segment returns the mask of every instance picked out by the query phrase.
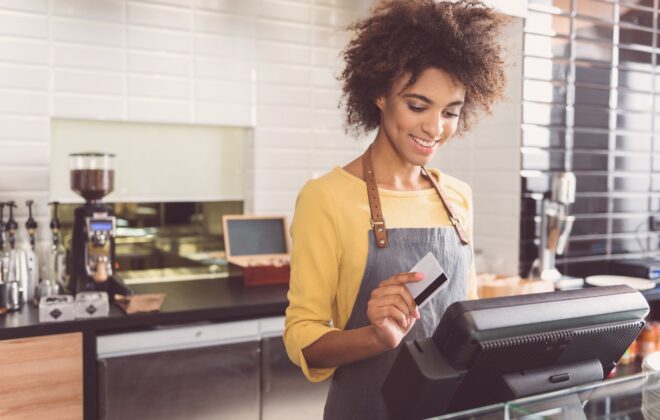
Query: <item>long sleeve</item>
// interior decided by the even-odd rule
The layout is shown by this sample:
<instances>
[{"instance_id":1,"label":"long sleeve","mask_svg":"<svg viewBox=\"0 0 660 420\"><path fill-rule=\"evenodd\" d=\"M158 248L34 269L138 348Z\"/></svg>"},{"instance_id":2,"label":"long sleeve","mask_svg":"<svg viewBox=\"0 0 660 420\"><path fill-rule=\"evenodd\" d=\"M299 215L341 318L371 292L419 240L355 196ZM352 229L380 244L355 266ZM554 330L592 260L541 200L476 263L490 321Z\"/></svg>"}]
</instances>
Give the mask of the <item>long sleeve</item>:
<instances>
[{"instance_id":1,"label":"long sleeve","mask_svg":"<svg viewBox=\"0 0 660 420\"><path fill-rule=\"evenodd\" d=\"M298 195L291 231L293 246L291 262L291 275L288 296L289 303L286 313L284 340L288 355L293 362L301 367L302 371L310 381L319 382L332 375L334 368L310 368L304 358L302 350L316 341L325 334L338 328L331 327L332 305L336 297L339 272L340 255L341 251L334 219L333 204L328 194L312 180L306 184Z\"/></svg>"}]
</instances>

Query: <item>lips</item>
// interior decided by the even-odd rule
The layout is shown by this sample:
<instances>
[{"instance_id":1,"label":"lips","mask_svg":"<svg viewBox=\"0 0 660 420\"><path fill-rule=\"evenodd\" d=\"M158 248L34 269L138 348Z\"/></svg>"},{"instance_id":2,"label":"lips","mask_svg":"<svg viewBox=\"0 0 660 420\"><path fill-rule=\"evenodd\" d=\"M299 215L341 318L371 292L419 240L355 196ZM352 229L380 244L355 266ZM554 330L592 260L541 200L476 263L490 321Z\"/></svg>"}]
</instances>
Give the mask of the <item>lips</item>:
<instances>
[{"instance_id":1,"label":"lips","mask_svg":"<svg viewBox=\"0 0 660 420\"><path fill-rule=\"evenodd\" d=\"M424 140L420 138L410 135L410 138L418 145L425 148L432 148L438 143L437 139L436 141L432 141Z\"/></svg>"}]
</instances>

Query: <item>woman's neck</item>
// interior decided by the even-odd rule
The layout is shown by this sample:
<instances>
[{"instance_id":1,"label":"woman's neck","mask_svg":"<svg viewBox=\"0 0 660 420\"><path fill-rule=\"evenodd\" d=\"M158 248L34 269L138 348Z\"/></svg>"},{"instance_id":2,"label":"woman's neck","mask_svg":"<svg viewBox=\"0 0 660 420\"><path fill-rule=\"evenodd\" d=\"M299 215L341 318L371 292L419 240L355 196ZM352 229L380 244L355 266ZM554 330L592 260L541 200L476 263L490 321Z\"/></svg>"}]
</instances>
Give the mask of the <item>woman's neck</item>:
<instances>
[{"instance_id":1,"label":"woman's neck","mask_svg":"<svg viewBox=\"0 0 660 420\"><path fill-rule=\"evenodd\" d=\"M401 191L418 190L424 189L432 187L430 183L422 174L420 166L414 165L404 160L398 153L381 128L370 148L372 162L378 185L384 188Z\"/></svg>"}]
</instances>

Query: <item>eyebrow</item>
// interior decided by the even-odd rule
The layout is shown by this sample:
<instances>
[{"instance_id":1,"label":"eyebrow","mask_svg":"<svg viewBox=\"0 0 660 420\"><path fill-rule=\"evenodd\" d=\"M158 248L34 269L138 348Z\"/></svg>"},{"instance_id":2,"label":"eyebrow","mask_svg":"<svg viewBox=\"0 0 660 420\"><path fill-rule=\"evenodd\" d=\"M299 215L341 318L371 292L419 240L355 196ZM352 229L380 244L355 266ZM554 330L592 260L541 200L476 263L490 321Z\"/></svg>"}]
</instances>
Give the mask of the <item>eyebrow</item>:
<instances>
[{"instance_id":1,"label":"eyebrow","mask_svg":"<svg viewBox=\"0 0 660 420\"><path fill-rule=\"evenodd\" d=\"M401 96L405 97L416 98L428 104L433 104L433 101L427 97L423 95L412 93L408 93ZM445 106L448 106L446 107L463 105L464 103L465 102L459 100L450 103Z\"/></svg>"}]
</instances>

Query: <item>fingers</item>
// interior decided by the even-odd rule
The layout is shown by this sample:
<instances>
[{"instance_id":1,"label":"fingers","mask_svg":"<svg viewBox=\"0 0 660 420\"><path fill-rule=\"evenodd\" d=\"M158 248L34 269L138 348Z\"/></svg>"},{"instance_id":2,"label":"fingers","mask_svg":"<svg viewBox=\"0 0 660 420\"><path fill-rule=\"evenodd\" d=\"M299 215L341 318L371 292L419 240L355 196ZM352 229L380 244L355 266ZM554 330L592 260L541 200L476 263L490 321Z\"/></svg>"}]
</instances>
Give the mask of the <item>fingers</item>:
<instances>
[{"instance_id":1,"label":"fingers","mask_svg":"<svg viewBox=\"0 0 660 420\"><path fill-rule=\"evenodd\" d=\"M371 299L367 305L375 307L394 306L401 312L407 316L414 316L414 309L411 309L405 299L399 294L389 294L375 299Z\"/></svg>"},{"instance_id":2,"label":"fingers","mask_svg":"<svg viewBox=\"0 0 660 420\"><path fill-rule=\"evenodd\" d=\"M402 299L408 310L404 313L411 314L416 314L415 318L419 318L419 314L416 303L405 286L401 284L393 284L389 285L384 285L377 288L372 291L371 298L373 300L378 301L388 296L398 296ZM376 306L383 306L379 304Z\"/></svg>"},{"instance_id":3,"label":"fingers","mask_svg":"<svg viewBox=\"0 0 660 420\"><path fill-rule=\"evenodd\" d=\"M380 283L380 285L399 284L403 284L422 280L424 278L424 274L420 272L407 272L403 273L399 273Z\"/></svg>"},{"instance_id":4,"label":"fingers","mask_svg":"<svg viewBox=\"0 0 660 420\"><path fill-rule=\"evenodd\" d=\"M408 327L410 322L414 321L408 317L402 312L393 306L384 306L376 309L375 313L378 319L384 320L386 318L390 318L396 322L402 330L406 330Z\"/></svg>"}]
</instances>

